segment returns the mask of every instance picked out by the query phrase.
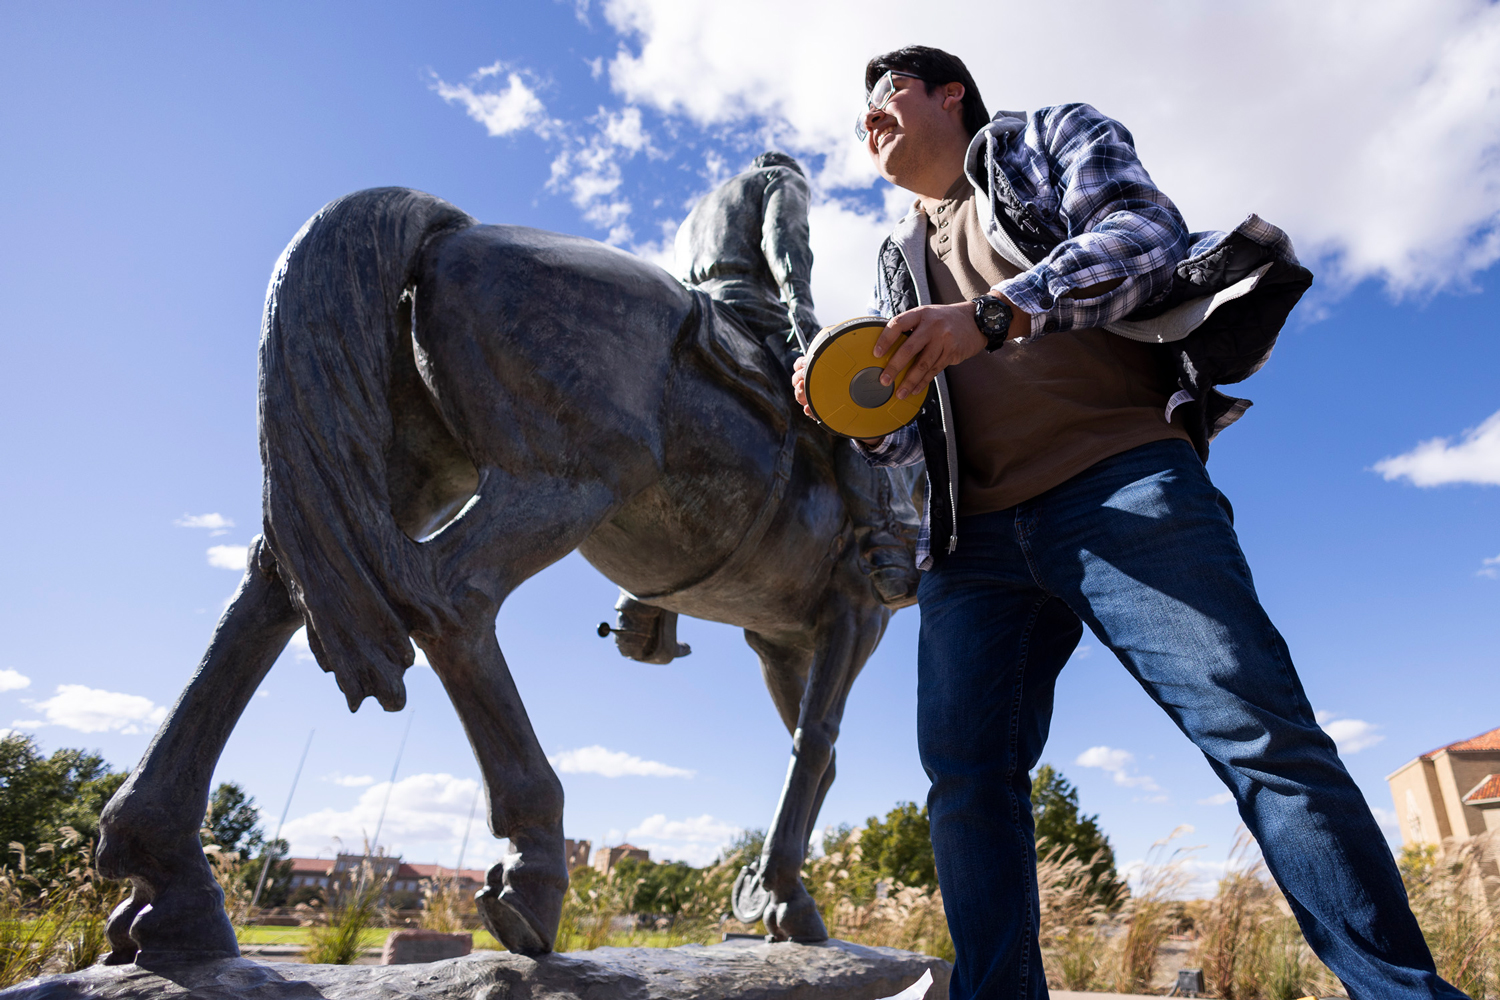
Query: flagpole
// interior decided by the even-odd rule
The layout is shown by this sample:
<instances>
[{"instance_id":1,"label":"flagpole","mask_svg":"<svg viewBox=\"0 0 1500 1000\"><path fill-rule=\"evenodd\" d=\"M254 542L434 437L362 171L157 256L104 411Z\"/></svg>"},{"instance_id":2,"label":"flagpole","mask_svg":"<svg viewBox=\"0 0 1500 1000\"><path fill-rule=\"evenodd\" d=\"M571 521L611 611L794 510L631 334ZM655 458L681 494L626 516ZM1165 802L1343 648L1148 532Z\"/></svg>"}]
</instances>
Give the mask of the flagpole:
<instances>
[{"instance_id":1,"label":"flagpole","mask_svg":"<svg viewBox=\"0 0 1500 1000\"><path fill-rule=\"evenodd\" d=\"M250 906L252 910L256 907L264 886L270 865L274 862L276 846L280 840L281 832L288 815L293 796L307 757L315 730L311 730L298 764L276 832L267 851L263 853L261 869L257 885Z\"/></svg>"}]
</instances>

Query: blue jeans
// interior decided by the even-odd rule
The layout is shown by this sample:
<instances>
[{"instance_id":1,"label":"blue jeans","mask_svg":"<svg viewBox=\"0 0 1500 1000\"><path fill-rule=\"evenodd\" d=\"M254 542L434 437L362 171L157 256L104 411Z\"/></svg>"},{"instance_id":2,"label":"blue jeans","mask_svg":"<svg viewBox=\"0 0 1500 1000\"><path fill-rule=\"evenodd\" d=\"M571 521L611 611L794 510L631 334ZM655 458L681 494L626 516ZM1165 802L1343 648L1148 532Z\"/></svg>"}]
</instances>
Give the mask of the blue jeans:
<instances>
[{"instance_id":1,"label":"blue jeans","mask_svg":"<svg viewBox=\"0 0 1500 1000\"><path fill-rule=\"evenodd\" d=\"M958 548L923 575L920 587L918 747L931 784L928 802L937 869L956 952L950 998L1046 998L1047 992L1037 937L1038 909L1029 771L1037 764L1048 734L1057 676L1079 641L1084 622L1199 749L1230 791L1312 948L1358 998L1464 997L1437 976L1384 837L1308 703L1285 644L1259 602L1224 499L1188 443L1170 440L1147 444L1101 462L1050 491L1007 510L958 519Z\"/></svg>"}]
</instances>

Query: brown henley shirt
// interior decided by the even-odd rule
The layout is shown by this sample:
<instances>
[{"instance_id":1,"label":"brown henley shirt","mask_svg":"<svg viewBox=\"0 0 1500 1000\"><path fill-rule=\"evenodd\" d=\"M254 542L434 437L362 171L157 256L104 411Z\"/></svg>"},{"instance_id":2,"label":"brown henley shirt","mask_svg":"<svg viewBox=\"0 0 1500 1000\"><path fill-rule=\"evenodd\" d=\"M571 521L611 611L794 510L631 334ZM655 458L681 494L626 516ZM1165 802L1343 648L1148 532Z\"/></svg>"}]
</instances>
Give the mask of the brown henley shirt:
<instances>
[{"instance_id":1,"label":"brown henley shirt","mask_svg":"<svg viewBox=\"0 0 1500 1000\"><path fill-rule=\"evenodd\" d=\"M946 370L954 410L960 473L958 514L971 515L1004 509L1037 496L1106 458L1152 441L1174 438L1191 440L1182 427L1166 422L1164 412L1171 391L1165 370L1149 347L1096 328L1051 333L1030 344L1008 343L996 353L983 353ZM992 286L1019 273L989 245L980 225L973 190L962 177L928 218L927 270L934 303L963 302L987 293Z\"/></svg>"}]
</instances>

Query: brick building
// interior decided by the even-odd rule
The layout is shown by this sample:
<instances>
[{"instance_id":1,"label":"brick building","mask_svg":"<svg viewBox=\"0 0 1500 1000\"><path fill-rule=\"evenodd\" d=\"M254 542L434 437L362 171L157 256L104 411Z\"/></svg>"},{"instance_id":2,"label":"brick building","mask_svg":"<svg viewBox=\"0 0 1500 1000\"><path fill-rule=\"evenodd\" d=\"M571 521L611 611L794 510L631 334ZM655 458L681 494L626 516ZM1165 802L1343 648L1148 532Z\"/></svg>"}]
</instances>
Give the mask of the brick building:
<instances>
[{"instance_id":1,"label":"brick building","mask_svg":"<svg viewBox=\"0 0 1500 1000\"><path fill-rule=\"evenodd\" d=\"M433 864L416 864L404 862L399 858L339 854L335 859L291 858L292 868L289 888L292 893L303 887L315 887L327 892L357 876L362 864L367 861L378 875L389 875L388 893L419 892L424 879L456 880L460 889L469 893L475 892L485 884L486 871L478 869L456 870L451 867Z\"/></svg>"},{"instance_id":2,"label":"brick building","mask_svg":"<svg viewBox=\"0 0 1500 1000\"><path fill-rule=\"evenodd\" d=\"M1400 826L1404 846L1437 844L1451 838L1462 840L1487 832L1500 831L1500 727L1481 735L1444 746L1419 756L1387 776Z\"/></svg>"},{"instance_id":3,"label":"brick building","mask_svg":"<svg viewBox=\"0 0 1500 1000\"><path fill-rule=\"evenodd\" d=\"M613 847L601 847L594 855L593 867L606 877L619 862L629 857L645 863L650 860L648 851L626 843Z\"/></svg>"},{"instance_id":4,"label":"brick building","mask_svg":"<svg viewBox=\"0 0 1500 1000\"><path fill-rule=\"evenodd\" d=\"M591 841L581 840L565 839L565 853L567 869L570 873L575 870L582 867L588 867L591 847Z\"/></svg>"}]
</instances>

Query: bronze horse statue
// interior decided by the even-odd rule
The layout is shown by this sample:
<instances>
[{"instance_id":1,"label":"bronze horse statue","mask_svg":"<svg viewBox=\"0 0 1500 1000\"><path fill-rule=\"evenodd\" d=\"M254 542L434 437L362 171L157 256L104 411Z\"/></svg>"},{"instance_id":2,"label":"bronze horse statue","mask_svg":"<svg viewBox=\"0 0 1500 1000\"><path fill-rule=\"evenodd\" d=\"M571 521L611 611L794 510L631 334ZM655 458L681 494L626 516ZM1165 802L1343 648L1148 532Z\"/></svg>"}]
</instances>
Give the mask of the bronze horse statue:
<instances>
[{"instance_id":1,"label":"bronze horse statue","mask_svg":"<svg viewBox=\"0 0 1500 1000\"><path fill-rule=\"evenodd\" d=\"M724 308L645 261L594 241L512 226L483 225L445 201L411 190L384 187L334 200L302 227L279 259L266 297L259 362L259 428L264 477L263 534L250 545L247 571L192 679L102 818L99 869L134 886L108 923L112 964L238 955L237 942L198 839L212 772L238 717L293 633L302 626L321 668L334 674L353 711L369 695L390 712L405 705L403 674L420 645L456 707L483 773L490 829L512 845L476 897L484 923L509 950L536 955L552 949L568 878L563 843L563 789L540 747L495 636L500 603L523 581L575 549L631 595L658 608L743 627L792 742L791 767L761 856L736 883L735 910L744 919L762 917L775 940L822 941L827 931L799 876L819 808L835 774L834 745L850 686L881 637L890 615L862 570L835 478L834 440L796 410L779 372Z\"/></svg>"}]
</instances>

